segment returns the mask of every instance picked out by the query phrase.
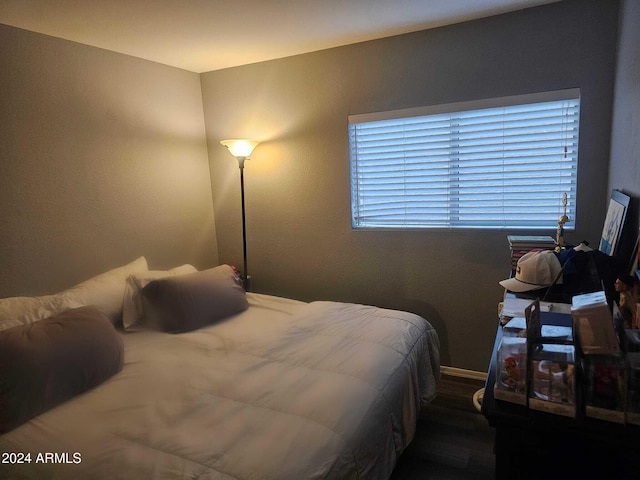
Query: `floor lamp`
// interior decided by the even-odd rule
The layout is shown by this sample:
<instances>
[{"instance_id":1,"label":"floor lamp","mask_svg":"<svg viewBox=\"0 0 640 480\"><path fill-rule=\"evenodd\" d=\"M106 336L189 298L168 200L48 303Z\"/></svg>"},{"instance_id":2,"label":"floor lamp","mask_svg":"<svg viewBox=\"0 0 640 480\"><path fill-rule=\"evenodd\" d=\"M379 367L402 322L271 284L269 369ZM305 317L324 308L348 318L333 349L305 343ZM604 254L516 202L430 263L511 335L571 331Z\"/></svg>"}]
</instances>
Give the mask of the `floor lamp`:
<instances>
[{"instance_id":1,"label":"floor lamp","mask_svg":"<svg viewBox=\"0 0 640 480\"><path fill-rule=\"evenodd\" d=\"M219 142L228 149L233 156L237 158L239 164L241 193L242 225L243 247L243 270L241 277L245 290L249 291L250 285L247 264L246 229L245 208L244 185L244 163L250 155L259 142L245 139L230 139Z\"/></svg>"}]
</instances>

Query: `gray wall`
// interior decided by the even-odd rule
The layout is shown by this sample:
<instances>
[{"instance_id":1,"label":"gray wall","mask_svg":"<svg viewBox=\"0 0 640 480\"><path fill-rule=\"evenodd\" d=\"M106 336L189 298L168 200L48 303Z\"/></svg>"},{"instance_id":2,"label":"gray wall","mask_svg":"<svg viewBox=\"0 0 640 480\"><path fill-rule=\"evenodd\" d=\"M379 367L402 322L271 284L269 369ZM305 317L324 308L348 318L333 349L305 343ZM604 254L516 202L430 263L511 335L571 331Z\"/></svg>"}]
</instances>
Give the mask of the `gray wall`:
<instances>
[{"instance_id":1,"label":"gray wall","mask_svg":"<svg viewBox=\"0 0 640 480\"><path fill-rule=\"evenodd\" d=\"M496 326L496 305L503 293L497 282L509 274L509 249L504 231L352 231L350 209L347 116L352 114L577 87L582 91L577 230L566 235L569 243L585 239L598 244L609 191L607 180L617 27L617 1L569 1L446 27L205 74L201 76L220 261L242 265L238 164L217 141L231 137L247 137L264 140L245 167L249 268L256 291L307 300L324 299L366 303L414 311L430 320L441 335L442 364L482 371L488 363Z\"/></svg>"},{"instance_id":2,"label":"gray wall","mask_svg":"<svg viewBox=\"0 0 640 480\"><path fill-rule=\"evenodd\" d=\"M115 53L0 25L0 297L51 293L70 286L93 275L145 255L152 268L165 268L188 262L202 268L218 262L199 75Z\"/></svg>"},{"instance_id":3,"label":"gray wall","mask_svg":"<svg viewBox=\"0 0 640 480\"><path fill-rule=\"evenodd\" d=\"M353 231L350 224L347 114L375 111L573 87L582 89L582 110L577 231L568 233L568 241L598 240L611 187L638 193L638 30L638 2L624 1L613 140L609 143L615 63L617 2L567 1L463 24L205 74L191 73L126 56L0 25L0 296L43 294L63 289L94 274L145 254L154 269L190 262L201 268L220 262L242 264L238 164L217 141L242 135L263 140L246 167L249 268L257 291L307 300L324 299L360 302L413 311L427 317L440 332L444 364L477 370L486 369L496 322L496 303L503 294L497 283L508 274L509 253L504 231ZM203 104L209 149L207 165ZM609 182L609 154L613 157Z\"/></svg>"},{"instance_id":4,"label":"gray wall","mask_svg":"<svg viewBox=\"0 0 640 480\"><path fill-rule=\"evenodd\" d=\"M609 181L609 189L620 189L636 198L640 198L640 0L625 0L621 5L620 35L615 87L614 111L612 129L611 166ZM637 210L630 218L629 226L633 235L637 235L638 221Z\"/></svg>"}]
</instances>

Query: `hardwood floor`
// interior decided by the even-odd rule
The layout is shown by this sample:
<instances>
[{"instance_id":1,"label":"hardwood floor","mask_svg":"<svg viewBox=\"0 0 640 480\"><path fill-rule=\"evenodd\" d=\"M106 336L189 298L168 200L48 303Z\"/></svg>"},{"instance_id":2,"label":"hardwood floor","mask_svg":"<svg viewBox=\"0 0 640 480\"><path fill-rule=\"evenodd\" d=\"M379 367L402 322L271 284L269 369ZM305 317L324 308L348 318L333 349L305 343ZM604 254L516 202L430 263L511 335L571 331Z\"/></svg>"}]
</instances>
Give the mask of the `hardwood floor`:
<instances>
[{"instance_id":1,"label":"hardwood floor","mask_svg":"<svg viewBox=\"0 0 640 480\"><path fill-rule=\"evenodd\" d=\"M483 382L456 377L443 376L438 387L438 397L421 413L415 438L402 455L390 480L476 480L493 479L495 475L495 461L493 453L494 432L482 414L474 407L472 399L475 392L484 386Z\"/></svg>"}]
</instances>

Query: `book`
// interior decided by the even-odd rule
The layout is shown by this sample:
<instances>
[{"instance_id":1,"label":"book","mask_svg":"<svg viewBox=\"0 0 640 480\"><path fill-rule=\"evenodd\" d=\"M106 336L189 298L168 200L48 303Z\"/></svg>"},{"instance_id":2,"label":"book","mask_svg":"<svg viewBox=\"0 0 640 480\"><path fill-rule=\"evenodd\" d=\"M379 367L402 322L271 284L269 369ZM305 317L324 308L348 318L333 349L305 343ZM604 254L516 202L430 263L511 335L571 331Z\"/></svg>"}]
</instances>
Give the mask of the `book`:
<instances>
[{"instance_id":1,"label":"book","mask_svg":"<svg viewBox=\"0 0 640 480\"><path fill-rule=\"evenodd\" d=\"M507 239L511 250L511 266L512 272L515 272L518 260L524 255L532 250L541 249L547 250L555 248L556 244L553 237L544 235L507 235Z\"/></svg>"},{"instance_id":2,"label":"book","mask_svg":"<svg viewBox=\"0 0 640 480\"><path fill-rule=\"evenodd\" d=\"M512 249L527 249L540 248L544 249L555 248L556 243L553 237L546 235L507 235L507 237L509 244Z\"/></svg>"}]
</instances>

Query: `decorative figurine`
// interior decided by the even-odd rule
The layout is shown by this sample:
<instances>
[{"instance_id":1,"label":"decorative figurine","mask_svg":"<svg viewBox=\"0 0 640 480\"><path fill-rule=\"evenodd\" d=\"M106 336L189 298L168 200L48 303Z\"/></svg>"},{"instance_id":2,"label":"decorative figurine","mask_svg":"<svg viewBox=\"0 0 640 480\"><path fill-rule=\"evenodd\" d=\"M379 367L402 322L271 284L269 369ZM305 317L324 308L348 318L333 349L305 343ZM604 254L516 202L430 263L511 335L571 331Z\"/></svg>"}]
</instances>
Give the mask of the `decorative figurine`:
<instances>
[{"instance_id":1,"label":"decorative figurine","mask_svg":"<svg viewBox=\"0 0 640 480\"><path fill-rule=\"evenodd\" d=\"M509 356L504 359L504 370L506 373L506 377L503 381L504 384L511 389L515 390L520 380L520 373L517 360L513 356Z\"/></svg>"},{"instance_id":2,"label":"decorative figurine","mask_svg":"<svg viewBox=\"0 0 640 480\"><path fill-rule=\"evenodd\" d=\"M632 275L624 274L619 275L614 284L615 290L619 295L618 306L623 319L624 328L639 328L640 319L637 318L636 311L637 295L636 280Z\"/></svg>"},{"instance_id":3,"label":"decorative figurine","mask_svg":"<svg viewBox=\"0 0 640 480\"><path fill-rule=\"evenodd\" d=\"M563 227L565 223L569 222L570 218L566 215L567 209L567 195L568 194L564 193L562 202L563 208L563 215L559 218L556 236L556 244L555 251L559 252L563 249L564 243L563 235L564 231Z\"/></svg>"}]
</instances>

